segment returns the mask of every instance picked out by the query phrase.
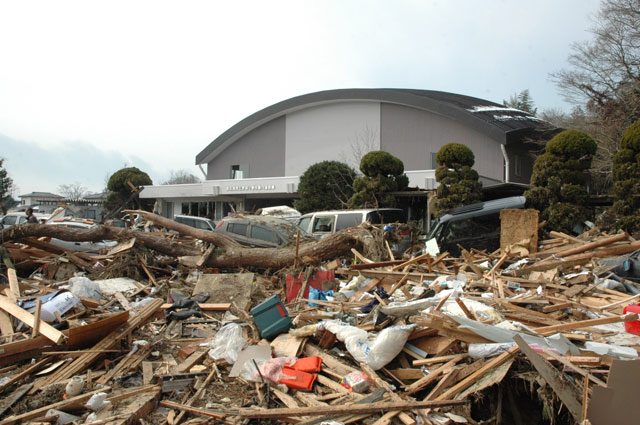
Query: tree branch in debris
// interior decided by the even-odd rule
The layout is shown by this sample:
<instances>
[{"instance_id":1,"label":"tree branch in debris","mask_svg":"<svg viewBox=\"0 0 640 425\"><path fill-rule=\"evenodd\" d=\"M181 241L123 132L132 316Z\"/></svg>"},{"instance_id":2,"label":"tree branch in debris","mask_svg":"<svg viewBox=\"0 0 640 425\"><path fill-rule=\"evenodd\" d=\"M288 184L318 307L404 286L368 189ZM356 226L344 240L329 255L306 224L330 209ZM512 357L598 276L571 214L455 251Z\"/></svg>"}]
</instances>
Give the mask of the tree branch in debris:
<instances>
[{"instance_id":1,"label":"tree branch in debris","mask_svg":"<svg viewBox=\"0 0 640 425\"><path fill-rule=\"evenodd\" d=\"M0 241L19 241L31 237L49 237L69 241L88 241L136 239L136 244L141 244L160 253L174 257L203 255L200 249L169 239L159 232L145 232L108 226L98 226L86 229L70 228L41 224L23 224L0 231ZM154 214L145 212L144 216L159 225L168 224L168 228L211 243L219 248L206 260L205 266L226 268L245 267L281 268L293 265L295 260L295 245L278 248L251 248L242 246L225 235L200 230L168 220ZM301 244L298 255L300 264L315 264L344 255L349 255L351 248L368 250L367 247L376 244L369 227L365 224L360 226L340 231L321 240Z\"/></svg>"}]
</instances>

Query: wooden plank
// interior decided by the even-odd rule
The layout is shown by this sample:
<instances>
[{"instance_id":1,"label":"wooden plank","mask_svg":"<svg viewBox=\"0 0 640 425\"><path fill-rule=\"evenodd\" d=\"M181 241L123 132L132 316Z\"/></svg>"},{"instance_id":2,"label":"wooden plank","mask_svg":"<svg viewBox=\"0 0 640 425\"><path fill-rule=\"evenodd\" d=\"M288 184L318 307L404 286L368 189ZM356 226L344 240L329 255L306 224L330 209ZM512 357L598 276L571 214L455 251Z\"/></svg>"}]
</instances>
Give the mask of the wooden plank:
<instances>
[{"instance_id":1,"label":"wooden plank","mask_svg":"<svg viewBox=\"0 0 640 425\"><path fill-rule=\"evenodd\" d=\"M355 404L344 406L312 407L305 407L293 409L287 408L261 409L240 409L237 414L242 418L269 419L292 417L297 417L303 415L330 415L353 414L397 410L405 410L425 408L432 408L462 405L468 402L464 400L441 400L437 401L398 402L382 403Z\"/></svg>"},{"instance_id":2,"label":"wooden plank","mask_svg":"<svg viewBox=\"0 0 640 425\"><path fill-rule=\"evenodd\" d=\"M364 363L359 363L362 370L373 383L376 388L383 388L390 394L392 401L403 401L401 397L396 393L386 381L382 380L372 368ZM388 423L393 417L397 416L404 425L415 425L416 421L405 412L393 411L386 413L377 421L372 425L380 425L384 423Z\"/></svg>"},{"instance_id":3,"label":"wooden plank","mask_svg":"<svg viewBox=\"0 0 640 425\"><path fill-rule=\"evenodd\" d=\"M539 355L524 341L520 335L516 335L513 339L521 350L539 373L552 388L556 394L577 421L581 418L582 407L574 387L550 364L545 359Z\"/></svg>"},{"instance_id":4,"label":"wooden plank","mask_svg":"<svg viewBox=\"0 0 640 425\"><path fill-rule=\"evenodd\" d=\"M401 270L406 267L413 264L418 263L431 257L429 253L426 253L421 255L410 260L404 262L395 266L390 270L395 271Z\"/></svg>"},{"instance_id":5,"label":"wooden plank","mask_svg":"<svg viewBox=\"0 0 640 425\"><path fill-rule=\"evenodd\" d=\"M633 313L620 316L614 316L573 322L550 326L536 328L535 330L538 334L547 336L559 332L580 329L605 324L615 323L638 320L638 314Z\"/></svg>"},{"instance_id":6,"label":"wooden plank","mask_svg":"<svg viewBox=\"0 0 640 425\"><path fill-rule=\"evenodd\" d=\"M627 239L628 235L626 233L622 233L617 235L607 238L600 239L596 241L590 243L584 244L578 247L564 251L556 253L556 257L561 258L581 253L588 251L620 241Z\"/></svg>"},{"instance_id":7,"label":"wooden plank","mask_svg":"<svg viewBox=\"0 0 640 425\"><path fill-rule=\"evenodd\" d=\"M115 291L114 296L123 308L123 309L128 311L131 310L131 307L128 299L120 292L116 292Z\"/></svg>"},{"instance_id":8,"label":"wooden plank","mask_svg":"<svg viewBox=\"0 0 640 425\"><path fill-rule=\"evenodd\" d=\"M110 391L111 387L103 387L103 388L82 394L78 396L74 397L39 408L29 411L19 415L9 417L0 422L0 425L12 425L25 422L45 415L47 411L51 409L64 410L74 406L79 407L91 398L95 394L99 392L106 392Z\"/></svg>"},{"instance_id":9,"label":"wooden plank","mask_svg":"<svg viewBox=\"0 0 640 425\"><path fill-rule=\"evenodd\" d=\"M463 353L459 354L456 354L436 357L413 361L412 366L417 367L425 365L429 365L437 363L444 363L449 361L453 359L458 359L458 361L462 360L470 356L468 353Z\"/></svg>"},{"instance_id":10,"label":"wooden plank","mask_svg":"<svg viewBox=\"0 0 640 425\"><path fill-rule=\"evenodd\" d=\"M186 359L176 367L176 373L184 373L188 372L194 365L198 364L207 353L207 349L202 351L196 351L193 353Z\"/></svg>"},{"instance_id":11,"label":"wooden plank","mask_svg":"<svg viewBox=\"0 0 640 425\"><path fill-rule=\"evenodd\" d=\"M13 303L6 297L0 295L0 308L32 328L35 326L35 318L32 314ZM57 344L61 343L65 338L64 334L45 322L39 320L39 330L42 334L44 336Z\"/></svg>"},{"instance_id":12,"label":"wooden plank","mask_svg":"<svg viewBox=\"0 0 640 425\"><path fill-rule=\"evenodd\" d=\"M407 394L413 394L421 390L437 379L441 375L449 372L456 365L460 358L454 358L449 361L443 365L432 371L426 376L415 382L406 388Z\"/></svg>"},{"instance_id":13,"label":"wooden plank","mask_svg":"<svg viewBox=\"0 0 640 425\"><path fill-rule=\"evenodd\" d=\"M607 384L601 380L590 374L585 370L577 366L570 361L548 349L544 348L542 349L546 354L572 370L591 380L598 385L603 387L607 387Z\"/></svg>"},{"instance_id":14,"label":"wooden plank","mask_svg":"<svg viewBox=\"0 0 640 425\"><path fill-rule=\"evenodd\" d=\"M153 378L153 363L151 362L143 361L142 363L143 377L143 384L145 385L150 384L150 383Z\"/></svg>"},{"instance_id":15,"label":"wooden plank","mask_svg":"<svg viewBox=\"0 0 640 425\"><path fill-rule=\"evenodd\" d=\"M518 352L519 348L518 346L514 346L507 351L501 354L485 364L475 372L437 397L436 400L444 400L448 398L452 398L462 391L463 391L473 384L488 371L501 365Z\"/></svg>"},{"instance_id":16,"label":"wooden plank","mask_svg":"<svg viewBox=\"0 0 640 425\"><path fill-rule=\"evenodd\" d=\"M32 331L32 337L36 337L39 335L40 321L41 310L42 304L41 300L37 300L36 303L34 318L34 325Z\"/></svg>"},{"instance_id":17,"label":"wooden plank","mask_svg":"<svg viewBox=\"0 0 640 425\"><path fill-rule=\"evenodd\" d=\"M9 315L5 312L4 311L0 311L0 331L3 336L5 336L12 335L14 332L13 327L12 320ZM7 342L11 342L10 338Z\"/></svg>"},{"instance_id":18,"label":"wooden plank","mask_svg":"<svg viewBox=\"0 0 640 425\"><path fill-rule=\"evenodd\" d=\"M204 311L228 311L231 307L231 303L198 303L199 307ZM174 304L165 303L160 306L161 309L166 309L172 306Z\"/></svg>"},{"instance_id":19,"label":"wooden plank","mask_svg":"<svg viewBox=\"0 0 640 425\"><path fill-rule=\"evenodd\" d=\"M307 343L303 350L306 356L316 356L320 357L323 361L323 365L331 369L342 376L345 376L350 373L357 370L356 369L344 363L320 348L313 344Z\"/></svg>"},{"instance_id":20,"label":"wooden plank","mask_svg":"<svg viewBox=\"0 0 640 425\"><path fill-rule=\"evenodd\" d=\"M455 300L458 305L461 309L467 318L471 320L476 320L475 316L472 314L462 300L458 297L456 297Z\"/></svg>"},{"instance_id":21,"label":"wooden plank","mask_svg":"<svg viewBox=\"0 0 640 425\"><path fill-rule=\"evenodd\" d=\"M349 300L352 301L357 301L362 295L363 294L369 291L378 285L381 281L381 280L377 278L373 278L373 279L351 296Z\"/></svg>"},{"instance_id":22,"label":"wooden plank","mask_svg":"<svg viewBox=\"0 0 640 425\"><path fill-rule=\"evenodd\" d=\"M354 256L364 263L374 263L373 261L368 259L365 257L358 251L354 248L351 248L351 252L355 255Z\"/></svg>"},{"instance_id":23,"label":"wooden plank","mask_svg":"<svg viewBox=\"0 0 640 425\"><path fill-rule=\"evenodd\" d=\"M7 396L0 400L0 418L8 410L21 398L33 387L33 383L28 383L21 386Z\"/></svg>"},{"instance_id":24,"label":"wooden plank","mask_svg":"<svg viewBox=\"0 0 640 425\"><path fill-rule=\"evenodd\" d=\"M52 375L41 386L69 378L87 368L103 354L98 351L113 348L122 338L125 338L140 326L147 322L150 318L161 306L163 300L155 299L146 306L128 321L126 326L121 330L117 329L110 333L93 347L96 352L88 353L84 354L65 367L57 371ZM35 390L41 387L36 386Z\"/></svg>"},{"instance_id":25,"label":"wooden plank","mask_svg":"<svg viewBox=\"0 0 640 425\"><path fill-rule=\"evenodd\" d=\"M9 283L10 289L13 295L16 299L20 298L21 296L20 288L16 272L17 271L13 268L7 268L7 272Z\"/></svg>"},{"instance_id":26,"label":"wooden plank","mask_svg":"<svg viewBox=\"0 0 640 425\"><path fill-rule=\"evenodd\" d=\"M130 425L142 423L138 421L151 413L156 406L156 403L160 396L161 395L159 388L157 391L135 397L131 403L127 405L126 409L118 414L119 419L113 420L109 422L109 425Z\"/></svg>"},{"instance_id":27,"label":"wooden plank","mask_svg":"<svg viewBox=\"0 0 640 425\"><path fill-rule=\"evenodd\" d=\"M203 416L212 417L218 419L223 419L227 414L206 409L198 408L193 407L186 405L165 400L163 400L158 403L162 406L180 410L199 415Z\"/></svg>"}]
</instances>

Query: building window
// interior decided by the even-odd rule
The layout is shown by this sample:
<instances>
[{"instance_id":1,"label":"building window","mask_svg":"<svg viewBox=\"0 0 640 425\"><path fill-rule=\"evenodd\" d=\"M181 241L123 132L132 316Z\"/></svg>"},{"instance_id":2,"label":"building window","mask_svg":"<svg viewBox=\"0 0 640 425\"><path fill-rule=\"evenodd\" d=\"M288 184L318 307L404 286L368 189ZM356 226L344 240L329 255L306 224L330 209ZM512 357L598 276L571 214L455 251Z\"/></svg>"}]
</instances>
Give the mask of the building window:
<instances>
[{"instance_id":1,"label":"building window","mask_svg":"<svg viewBox=\"0 0 640 425\"><path fill-rule=\"evenodd\" d=\"M515 155L514 158L514 175L518 177L522 177L522 159L519 155Z\"/></svg>"},{"instance_id":2,"label":"building window","mask_svg":"<svg viewBox=\"0 0 640 425\"><path fill-rule=\"evenodd\" d=\"M437 169L438 165L436 159L437 152L432 152L430 153L431 161L431 169Z\"/></svg>"},{"instance_id":3,"label":"building window","mask_svg":"<svg viewBox=\"0 0 640 425\"><path fill-rule=\"evenodd\" d=\"M231 168L231 178L234 179L242 179L243 177L243 172L240 168L240 165L232 165Z\"/></svg>"}]
</instances>

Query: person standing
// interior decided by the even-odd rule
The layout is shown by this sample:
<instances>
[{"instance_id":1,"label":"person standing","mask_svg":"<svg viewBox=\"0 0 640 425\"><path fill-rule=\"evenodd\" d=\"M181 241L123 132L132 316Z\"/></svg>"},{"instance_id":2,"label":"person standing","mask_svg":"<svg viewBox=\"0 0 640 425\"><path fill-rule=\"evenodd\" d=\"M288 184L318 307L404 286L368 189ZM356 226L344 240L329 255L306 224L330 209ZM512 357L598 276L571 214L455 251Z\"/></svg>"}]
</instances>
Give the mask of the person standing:
<instances>
[{"instance_id":1,"label":"person standing","mask_svg":"<svg viewBox=\"0 0 640 425\"><path fill-rule=\"evenodd\" d=\"M27 223L38 223L38 219L37 218L33 213L33 209L30 207L28 208L27 208L25 212L28 218L27 219Z\"/></svg>"}]
</instances>

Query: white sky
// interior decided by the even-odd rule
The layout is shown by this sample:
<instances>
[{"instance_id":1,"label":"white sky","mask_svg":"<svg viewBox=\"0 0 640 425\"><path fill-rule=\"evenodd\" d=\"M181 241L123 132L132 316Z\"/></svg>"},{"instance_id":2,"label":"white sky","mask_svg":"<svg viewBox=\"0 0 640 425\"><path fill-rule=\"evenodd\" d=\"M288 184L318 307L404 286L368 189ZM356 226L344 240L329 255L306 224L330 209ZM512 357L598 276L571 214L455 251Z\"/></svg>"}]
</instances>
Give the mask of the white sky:
<instances>
[{"instance_id":1,"label":"white sky","mask_svg":"<svg viewBox=\"0 0 640 425\"><path fill-rule=\"evenodd\" d=\"M568 109L548 75L566 66L571 43L591 38L586 31L599 4L597 0L539 0L531 2L516 0L328 1L113 1L105 2L83 1L3 1L0 5L0 156L18 188L16 195L37 191L56 192L60 184L79 182L92 191L102 190L106 176L127 165L145 170L157 184L167 179L171 170L185 169L201 177L194 157L222 132L251 113L287 98L319 90L362 87L391 87L449 91L499 102L528 87L539 110L554 108Z\"/></svg>"}]
</instances>

